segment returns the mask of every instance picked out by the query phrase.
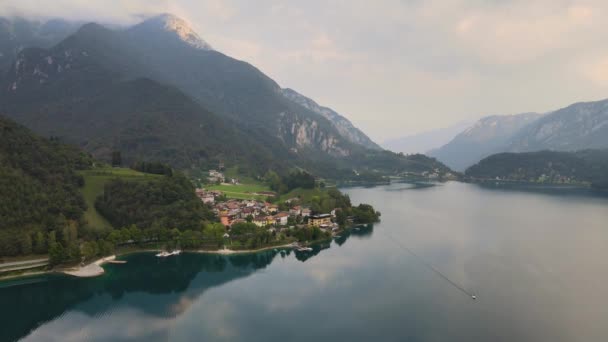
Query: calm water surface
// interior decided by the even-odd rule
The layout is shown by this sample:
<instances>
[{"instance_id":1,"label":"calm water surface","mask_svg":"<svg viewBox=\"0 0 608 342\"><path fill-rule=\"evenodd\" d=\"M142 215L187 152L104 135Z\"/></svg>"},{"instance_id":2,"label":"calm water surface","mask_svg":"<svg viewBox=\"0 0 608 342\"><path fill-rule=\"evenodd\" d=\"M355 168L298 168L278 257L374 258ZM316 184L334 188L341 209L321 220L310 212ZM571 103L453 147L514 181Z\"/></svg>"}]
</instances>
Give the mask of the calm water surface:
<instances>
[{"instance_id":1,"label":"calm water surface","mask_svg":"<svg viewBox=\"0 0 608 342\"><path fill-rule=\"evenodd\" d=\"M347 190L354 202L369 202L382 212L382 223L341 237L306 254L269 251L252 255L224 256L186 254L160 261L149 253L126 256L127 264L106 266L107 275L93 279L77 279L60 276L47 276L0 283L0 340L53 341L228 341L315 340L374 341L608 341L608 198L574 190L542 190L528 191L484 188L470 184L450 183L432 187L415 187L405 184ZM439 276L432 268L447 276L456 286ZM475 301L457 287L478 297Z\"/></svg>"}]
</instances>

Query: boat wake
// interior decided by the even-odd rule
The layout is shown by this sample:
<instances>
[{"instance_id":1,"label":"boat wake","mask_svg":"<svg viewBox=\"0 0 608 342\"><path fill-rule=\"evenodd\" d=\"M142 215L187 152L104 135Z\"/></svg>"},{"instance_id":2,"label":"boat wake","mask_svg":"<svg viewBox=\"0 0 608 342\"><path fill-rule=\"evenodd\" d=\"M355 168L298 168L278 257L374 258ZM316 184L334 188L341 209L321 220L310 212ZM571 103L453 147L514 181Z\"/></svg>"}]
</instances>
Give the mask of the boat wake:
<instances>
[{"instance_id":1,"label":"boat wake","mask_svg":"<svg viewBox=\"0 0 608 342\"><path fill-rule=\"evenodd\" d=\"M457 289L471 298L476 301L477 297L475 294L470 292L460 285L451 279L446 275L424 259L417 254L411 249L402 243L392 235L386 231L381 231L387 235L388 240L392 241L394 243L403 250L404 250L413 256L423 265L432 271L441 278Z\"/></svg>"}]
</instances>

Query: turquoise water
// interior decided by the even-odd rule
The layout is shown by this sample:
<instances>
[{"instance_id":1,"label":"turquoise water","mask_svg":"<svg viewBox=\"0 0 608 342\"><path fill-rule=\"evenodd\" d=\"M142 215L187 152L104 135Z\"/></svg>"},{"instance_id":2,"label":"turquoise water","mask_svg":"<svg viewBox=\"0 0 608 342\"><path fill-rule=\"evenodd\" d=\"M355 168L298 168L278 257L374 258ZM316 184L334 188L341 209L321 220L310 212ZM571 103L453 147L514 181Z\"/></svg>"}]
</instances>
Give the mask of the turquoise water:
<instances>
[{"instance_id":1,"label":"turquoise water","mask_svg":"<svg viewBox=\"0 0 608 342\"><path fill-rule=\"evenodd\" d=\"M400 184L371 188L353 188L347 190L354 202L369 202L382 212L382 223L348 233L308 253L270 251L248 255L224 256L191 254L160 260L147 253L126 256L127 264L105 266L106 275L93 279L78 279L61 276L45 276L0 283L0 340L53 341L269 341L273 340L404 341L607 341L608 334L608 198L575 189L527 190L506 188L487 188L469 184L448 183L440 186L422 187ZM467 293L477 295L474 301Z\"/></svg>"}]
</instances>

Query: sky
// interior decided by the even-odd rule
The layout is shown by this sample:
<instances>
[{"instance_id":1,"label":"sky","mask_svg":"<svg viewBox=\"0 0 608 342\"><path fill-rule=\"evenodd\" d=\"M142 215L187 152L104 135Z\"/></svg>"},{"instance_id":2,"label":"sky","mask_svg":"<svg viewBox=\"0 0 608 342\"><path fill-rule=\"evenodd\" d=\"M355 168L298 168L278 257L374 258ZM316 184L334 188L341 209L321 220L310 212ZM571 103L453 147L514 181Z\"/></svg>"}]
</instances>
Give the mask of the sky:
<instances>
[{"instance_id":1,"label":"sky","mask_svg":"<svg viewBox=\"0 0 608 342\"><path fill-rule=\"evenodd\" d=\"M310 0L304 1L250 0L0 0L0 15L20 15L28 17L58 17L107 23L131 24L156 13L170 12L186 19L204 40L223 53L250 62L284 87L290 87L339 112L378 142L439 128L488 115L551 111L576 102L608 98L608 6L608 1L526 0L381 0L377 1L339 0Z\"/></svg>"}]
</instances>

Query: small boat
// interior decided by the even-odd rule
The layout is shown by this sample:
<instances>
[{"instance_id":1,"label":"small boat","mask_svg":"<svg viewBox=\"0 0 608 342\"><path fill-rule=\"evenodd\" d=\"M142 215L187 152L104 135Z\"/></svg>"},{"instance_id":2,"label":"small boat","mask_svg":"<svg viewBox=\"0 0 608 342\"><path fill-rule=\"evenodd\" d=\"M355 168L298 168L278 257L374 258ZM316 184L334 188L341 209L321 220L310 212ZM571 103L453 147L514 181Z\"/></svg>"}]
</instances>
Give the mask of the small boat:
<instances>
[{"instance_id":1,"label":"small boat","mask_svg":"<svg viewBox=\"0 0 608 342\"><path fill-rule=\"evenodd\" d=\"M163 251L161 252L157 254L156 253L156 257L167 257L171 255L170 253L166 251Z\"/></svg>"},{"instance_id":2,"label":"small boat","mask_svg":"<svg viewBox=\"0 0 608 342\"><path fill-rule=\"evenodd\" d=\"M163 251L157 254L156 253L156 257L167 257L175 255L177 255L181 254L181 250L175 250L171 252Z\"/></svg>"},{"instance_id":3,"label":"small boat","mask_svg":"<svg viewBox=\"0 0 608 342\"><path fill-rule=\"evenodd\" d=\"M336 235L333 237L337 238L341 238L341 236L340 235Z\"/></svg>"},{"instance_id":4,"label":"small boat","mask_svg":"<svg viewBox=\"0 0 608 342\"><path fill-rule=\"evenodd\" d=\"M475 300L478 298L474 295L471 295L471 297L474 301Z\"/></svg>"},{"instance_id":5,"label":"small boat","mask_svg":"<svg viewBox=\"0 0 608 342\"><path fill-rule=\"evenodd\" d=\"M313 250L313 249L309 247L300 247L296 250L301 252L308 251L306 252L311 251Z\"/></svg>"}]
</instances>

